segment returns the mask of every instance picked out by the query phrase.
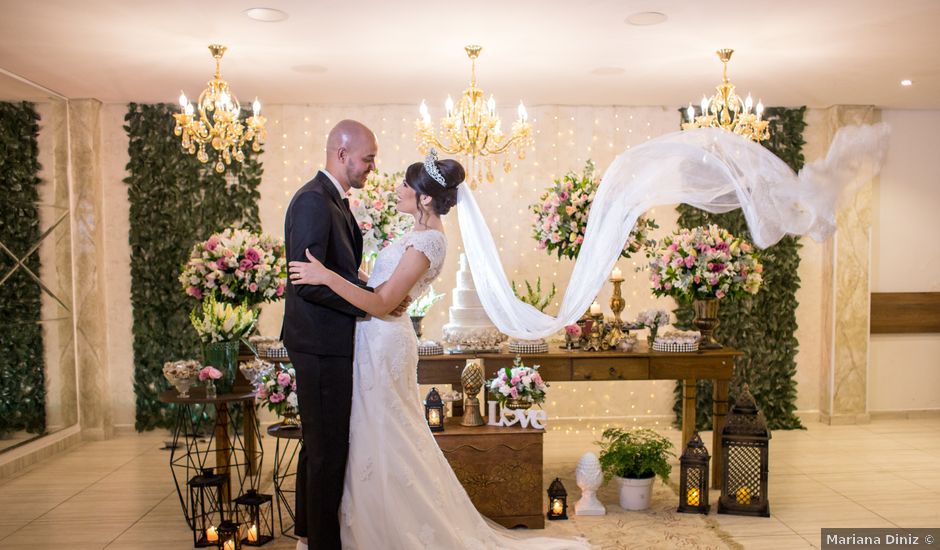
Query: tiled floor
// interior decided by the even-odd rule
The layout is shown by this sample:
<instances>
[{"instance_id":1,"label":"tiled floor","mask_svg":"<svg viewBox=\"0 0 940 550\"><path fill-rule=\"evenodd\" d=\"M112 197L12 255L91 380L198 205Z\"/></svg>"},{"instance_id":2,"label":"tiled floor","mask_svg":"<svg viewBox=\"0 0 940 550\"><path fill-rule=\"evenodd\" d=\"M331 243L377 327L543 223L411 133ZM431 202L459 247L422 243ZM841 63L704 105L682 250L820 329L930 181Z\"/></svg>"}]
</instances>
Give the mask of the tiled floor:
<instances>
[{"instance_id":1,"label":"tiled floor","mask_svg":"<svg viewBox=\"0 0 940 550\"><path fill-rule=\"evenodd\" d=\"M845 426L810 424L807 431L775 431L771 444L769 495L772 515L771 519L711 514L708 518L743 548L818 548L821 527L940 527L940 470L936 467L940 446L940 418L912 420L881 420L867 425ZM86 443L74 450L41 463L21 475L0 484L0 549L100 549L191 548L191 537L183 521L168 467L168 452L160 450L166 433L151 433L140 435L124 435L108 441ZM595 450L591 443L599 436L598 428L588 429L586 423L554 424L546 436L545 464L573 465L584 451ZM269 478L274 444L268 437L265 441L265 478ZM291 541L281 538L267 548L293 548ZM678 444L679 432L664 430ZM704 433L703 439L710 442L710 434Z\"/></svg>"}]
</instances>

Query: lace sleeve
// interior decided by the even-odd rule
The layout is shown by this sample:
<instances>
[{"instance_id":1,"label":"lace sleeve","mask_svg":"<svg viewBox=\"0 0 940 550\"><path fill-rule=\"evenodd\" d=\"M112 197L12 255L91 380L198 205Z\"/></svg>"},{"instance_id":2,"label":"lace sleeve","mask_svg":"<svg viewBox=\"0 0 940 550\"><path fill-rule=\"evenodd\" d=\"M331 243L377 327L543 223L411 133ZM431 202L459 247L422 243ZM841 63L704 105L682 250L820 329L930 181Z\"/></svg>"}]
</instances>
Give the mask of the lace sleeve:
<instances>
[{"instance_id":1,"label":"lace sleeve","mask_svg":"<svg viewBox=\"0 0 940 550\"><path fill-rule=\"evenodd\" d=\"M435 276L440 270L446 255L446 239L442 233L435 231L421 231L412 233L407 244L407 248L413 248L424 254L430 263L429 272Z\"/></svg>"}]
</instances>

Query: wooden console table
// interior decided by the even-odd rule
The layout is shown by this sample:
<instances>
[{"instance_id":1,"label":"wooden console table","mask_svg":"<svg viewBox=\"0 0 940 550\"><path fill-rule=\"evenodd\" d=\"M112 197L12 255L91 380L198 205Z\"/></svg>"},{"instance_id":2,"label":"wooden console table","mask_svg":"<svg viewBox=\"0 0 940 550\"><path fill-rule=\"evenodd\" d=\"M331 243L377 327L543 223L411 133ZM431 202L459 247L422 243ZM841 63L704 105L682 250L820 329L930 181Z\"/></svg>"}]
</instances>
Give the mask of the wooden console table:
<instances>
[{"instance_id":1,"label":"wooden console table","mask_svg":"<svg viewBox=\"0 0 940 550\"><path fill-rule=\"evenodd\" d=\"M739 351L729 348L688 353L668 353L648 350L644 343L640 343L638 352L590 352L553 350L545 354L534 354L522 356L528 365L539 364L542 377L547 381L682 380L683 385L682 446L690 439L695 429L696 383L699 379L713 379L713 415L712 468L711 479L713 488L718 488L721 478L722 466L720 448L721 434L729 408L728 402L729 384L732 377L735 357L742 355ZM423 356L419 358L418 379L419 384L450 384L456 388L460 388L460 375L467 359L482 358L486 377L491 379L499 369L511 366L516 355L507 353L494 354L464 354ZM454 416L462 414L456 402Z\"/></svg>"}]
</instances>

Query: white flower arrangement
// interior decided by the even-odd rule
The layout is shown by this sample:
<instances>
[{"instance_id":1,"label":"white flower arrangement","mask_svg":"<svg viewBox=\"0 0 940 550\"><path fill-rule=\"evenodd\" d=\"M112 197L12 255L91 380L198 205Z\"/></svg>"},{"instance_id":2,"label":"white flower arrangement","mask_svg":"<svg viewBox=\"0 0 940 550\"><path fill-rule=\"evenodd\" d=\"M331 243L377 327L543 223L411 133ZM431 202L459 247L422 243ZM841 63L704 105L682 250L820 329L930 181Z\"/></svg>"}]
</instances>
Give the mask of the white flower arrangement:
<instances>
[{"instance_id":1,"label":"white flower arrangement","mask_svg":"<svg viewBox=\"0 0 940 550\"><path fill-rule=\"evenodd\" d=\"M430 285L426 292L408 306L407 310L407 314L412 317L422 317L426 315L431 306L444 297L443 293L436 294L432 284Z\"/></svg>"},{"instance_id":2,"label":"white flower arrangement","mask_svg":"<svg viewBox=\"0 0 940 550\"><path fill-rule=\"evenodd\" d=\"M203 342L208 343L238 340L252 329L257 319L257 312L248 307L245 303L236 306L216 300L215 293L211 293L202 301L202 316L197 316L197 307L190 314L190 320L197 333Z\"/></svg>"}]
</instances>

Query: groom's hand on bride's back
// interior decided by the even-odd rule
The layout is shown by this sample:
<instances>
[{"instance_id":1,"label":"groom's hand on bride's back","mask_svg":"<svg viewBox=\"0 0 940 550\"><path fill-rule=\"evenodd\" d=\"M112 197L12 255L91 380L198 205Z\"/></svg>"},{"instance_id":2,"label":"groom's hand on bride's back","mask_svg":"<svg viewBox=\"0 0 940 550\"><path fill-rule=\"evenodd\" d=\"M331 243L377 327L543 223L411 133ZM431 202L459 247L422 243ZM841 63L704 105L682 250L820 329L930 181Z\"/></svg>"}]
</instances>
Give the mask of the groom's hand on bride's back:
<instances>
[{"instance_id":1,"label":"groom's hand on bride's back","mask_svg":"<svg viewBox=\"0 0 940 550\"><path fill-rule=\"evenodd\" d=\"M407 295L404 300L398 305L398 307L389 314L394 317L399 317L404 314L411 303L412 299Z\"/></svg>"}]
</instances>

